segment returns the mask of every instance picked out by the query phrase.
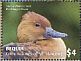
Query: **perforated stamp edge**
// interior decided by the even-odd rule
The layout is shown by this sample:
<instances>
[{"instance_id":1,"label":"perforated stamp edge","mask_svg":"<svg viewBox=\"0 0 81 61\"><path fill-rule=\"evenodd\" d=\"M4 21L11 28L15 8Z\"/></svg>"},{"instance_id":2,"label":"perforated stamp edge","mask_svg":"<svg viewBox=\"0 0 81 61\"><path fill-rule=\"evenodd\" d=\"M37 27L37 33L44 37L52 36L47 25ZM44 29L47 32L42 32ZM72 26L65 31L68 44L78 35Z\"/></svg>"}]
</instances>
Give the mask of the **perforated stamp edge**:
<instances>
[{"instance_id":1,"label":"perforated stamp edge","mask_svg":"<svg viewBox=\"0 0 81 61\"><path fill-rule=\"evenodd\" d=\"M2 55L1 51L2 53L2 45L3 47L2 38L2 2L0 2L0 60L3 61L13 61L8 59L8 60L3 59ZM80 33L80 60L76 59L72 60L73 59L68 60L64 59L27 59L25 60L25 59L20 61L40 61L44 60L42 61L80 61L81 59L81 31ZM81 1L79 2L80 6L80 32L81 30ZM5 0L7 1L4 0L4 2L13 2L10 0ZM19 61L21 60L12 60L15 61ZM21 1L23 2L24 0ZM17 0L13 0L15 1ZM19 1L20 3L20 0Z\"/></svg>"}]
</instances>

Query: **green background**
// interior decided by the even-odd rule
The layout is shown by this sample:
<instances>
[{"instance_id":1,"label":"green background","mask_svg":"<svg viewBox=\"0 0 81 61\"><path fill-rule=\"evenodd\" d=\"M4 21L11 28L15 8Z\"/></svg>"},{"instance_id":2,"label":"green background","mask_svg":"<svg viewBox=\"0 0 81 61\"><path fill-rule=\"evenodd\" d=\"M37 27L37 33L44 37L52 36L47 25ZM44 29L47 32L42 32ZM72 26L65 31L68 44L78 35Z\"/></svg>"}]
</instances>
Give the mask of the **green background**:
<instances>
[{"instance_id":1,"label":"green background","mask_svg":"<svg viewBox=\"0 0 81 61\"><path fill-rule=\"evenodd\" d=\"M3 17L3 44L7 44L13 42L17 42L17 34L16 36L17 32L17 27L20 22L22 15L26 13L28 11L20 10L16 11L4 10L6 9L6 5L17 5L15 4L20 5L31 5L31 8L29 8L29 11L33 11L38 13L44 16L49 19L51 23L53 28L58 31L67 33L69 36L70 37L64 38L65 45L66 43L67 48L70 48L71 50L76 49L76 53L77 53L74 57L72 54L70 58L66 58L69 59L80 59L79 55L80 56L79 48L80 50L80 41L79 34L80 32L79 27L80 29L79 25L80 27L79 21L80 23L79 19L80 21L79 14L80 16L79 9L79 3L77 2L23 2L25 3L19 2L13 2L15 3L11 2L3 2L3 15L2 13Z\"/></svg>"}]
</instances>

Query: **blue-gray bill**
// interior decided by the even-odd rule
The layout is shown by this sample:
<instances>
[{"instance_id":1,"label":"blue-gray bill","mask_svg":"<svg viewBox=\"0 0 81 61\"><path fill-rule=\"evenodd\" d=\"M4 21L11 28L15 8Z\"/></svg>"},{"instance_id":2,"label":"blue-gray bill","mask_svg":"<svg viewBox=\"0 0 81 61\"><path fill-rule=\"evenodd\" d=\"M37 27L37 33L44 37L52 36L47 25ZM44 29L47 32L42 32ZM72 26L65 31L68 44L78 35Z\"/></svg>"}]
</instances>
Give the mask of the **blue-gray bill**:
<instances>
[{"instance_id":1,"label":"blue-gray bill","mask_svg":"<svg viewBox=\"0 0 81 61\"><path fill-rule=\"evenodd\" d=\"M69 36L65 33L62 33L54 30L50 27L46 27L46 31L44 35L45 38L61 38Z\"/></svg>"}]
</instances>

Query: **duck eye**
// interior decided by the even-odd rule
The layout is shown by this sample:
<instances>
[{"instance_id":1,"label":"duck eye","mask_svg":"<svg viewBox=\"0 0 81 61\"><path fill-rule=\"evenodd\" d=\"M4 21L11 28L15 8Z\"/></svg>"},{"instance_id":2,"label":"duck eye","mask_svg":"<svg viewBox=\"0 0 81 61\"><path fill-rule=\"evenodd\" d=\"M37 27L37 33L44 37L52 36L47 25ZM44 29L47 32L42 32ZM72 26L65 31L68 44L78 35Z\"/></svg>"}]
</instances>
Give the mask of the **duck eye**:
<instances>
[{"instance_id":1,"label":"duck eye","mask_svg":"<svg viewBox=\"0 0 81 61\"><path fill-rule=\"evenodd\" d=\"M35 24L36 27L40 27L41 25L38 23Z\"/></svg>"}]
</instances>

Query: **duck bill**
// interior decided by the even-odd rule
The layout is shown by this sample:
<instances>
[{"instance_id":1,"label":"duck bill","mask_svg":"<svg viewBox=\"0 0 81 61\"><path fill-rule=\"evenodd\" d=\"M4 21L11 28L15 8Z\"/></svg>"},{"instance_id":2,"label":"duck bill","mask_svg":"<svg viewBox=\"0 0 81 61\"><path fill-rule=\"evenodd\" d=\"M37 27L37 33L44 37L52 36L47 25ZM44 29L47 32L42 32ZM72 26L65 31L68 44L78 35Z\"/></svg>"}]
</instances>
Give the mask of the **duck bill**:
<instances>
[{"instance_id":1,"label":"duck bill","mask_svg":"<svg viewBox=\"0 0 81 61\"><path fill-rule=\"evenodd\" d=\"M50 27L46 27L46 30L44 36L46 38L62 38L68 36L66 33L62 33L54 30Z\"/></svg>"}]
</instances>

